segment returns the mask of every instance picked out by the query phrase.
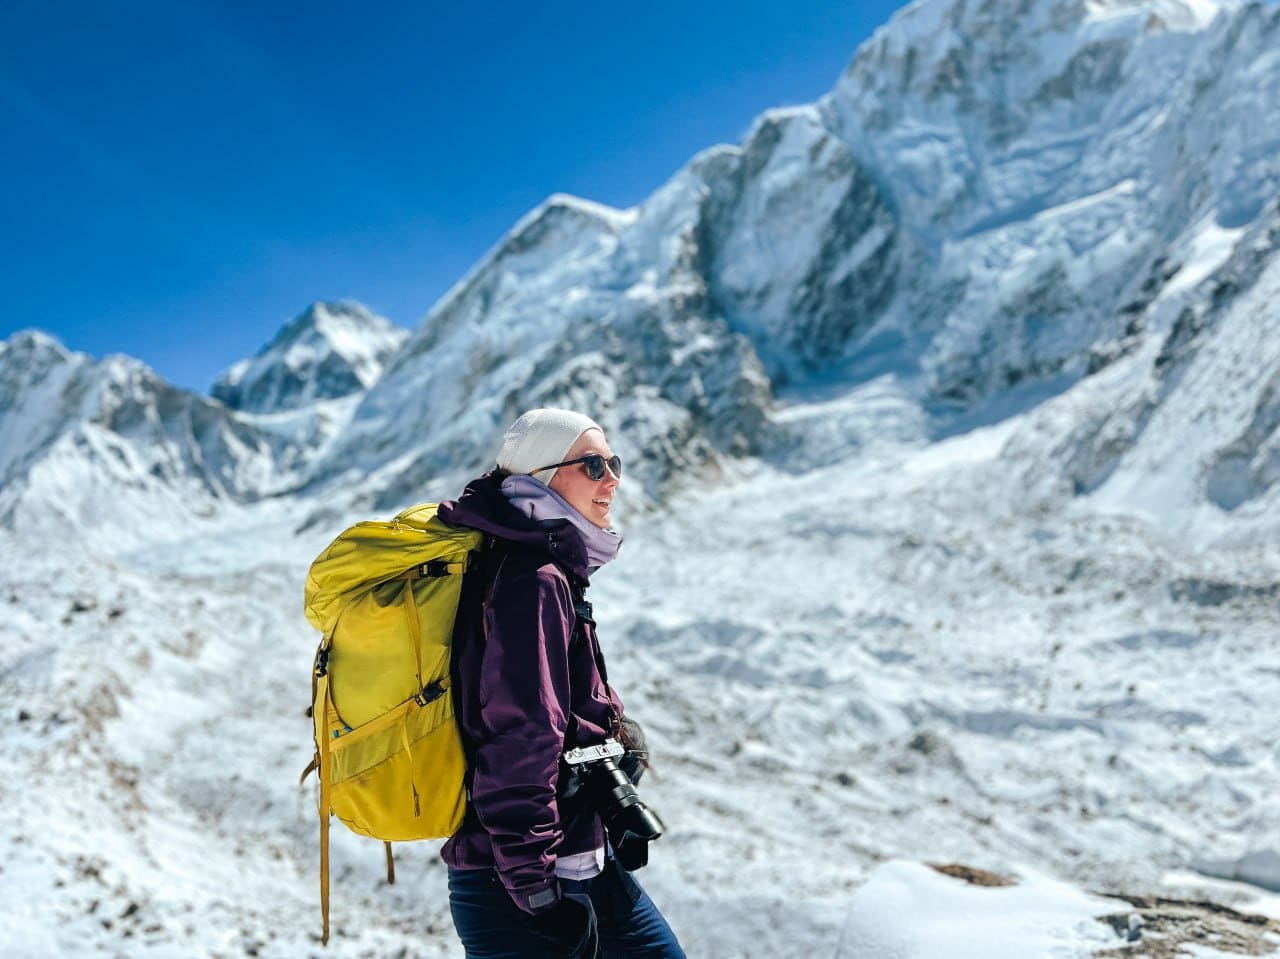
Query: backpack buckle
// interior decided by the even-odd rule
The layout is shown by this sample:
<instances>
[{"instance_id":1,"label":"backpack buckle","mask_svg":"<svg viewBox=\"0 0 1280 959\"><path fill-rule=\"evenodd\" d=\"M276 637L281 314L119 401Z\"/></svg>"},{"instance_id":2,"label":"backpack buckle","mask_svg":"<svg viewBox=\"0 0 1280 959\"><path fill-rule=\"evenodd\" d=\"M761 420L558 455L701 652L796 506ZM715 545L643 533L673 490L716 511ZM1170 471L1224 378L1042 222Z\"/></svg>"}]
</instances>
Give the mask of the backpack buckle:
<instances>
[{"instance_id":1,"label":"backpack buckle","mask_svg":"<svg viewBox=\"0 0 1280 959\"><path fill-rule=\"evenodd\" d=\"M440 681L435 681L416 692L412 698L420 707L424 707L438 699L444 694L445 689Z\"/></svg>"}]
</instances>

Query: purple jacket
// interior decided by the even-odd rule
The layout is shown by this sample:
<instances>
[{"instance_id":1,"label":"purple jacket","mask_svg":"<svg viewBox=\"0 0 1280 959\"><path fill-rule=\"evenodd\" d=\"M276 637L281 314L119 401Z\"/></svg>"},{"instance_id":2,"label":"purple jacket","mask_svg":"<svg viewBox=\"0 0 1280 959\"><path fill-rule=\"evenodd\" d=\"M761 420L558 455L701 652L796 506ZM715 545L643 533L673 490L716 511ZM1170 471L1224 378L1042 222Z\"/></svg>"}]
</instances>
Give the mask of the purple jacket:
<instances>
[{"instance_id":1,"label":"purple jacket","mask_svg":"<svg viewBox=\"0 0 1280 959\"><path fill-rule=\"evenodd\" d=\"M546 530L511 506L500 489L501 476L491 472L469 484L459 500L442 503L438 515L449 524L477 529L488 535L479 575L468 575L454 633L453 674L455 706L469 760L467 809L462 826L441 851L446 864L461 869L495 868L517 907L530 912L560 890L554 871L556 856L590 851L604 845L604 831L596 811L558 796L563 750L599 742L618 733L623 705L608 684L594 624L575 613L587 585L586 549L577 530L567 522Z\"/></svg>"}]
</instances>

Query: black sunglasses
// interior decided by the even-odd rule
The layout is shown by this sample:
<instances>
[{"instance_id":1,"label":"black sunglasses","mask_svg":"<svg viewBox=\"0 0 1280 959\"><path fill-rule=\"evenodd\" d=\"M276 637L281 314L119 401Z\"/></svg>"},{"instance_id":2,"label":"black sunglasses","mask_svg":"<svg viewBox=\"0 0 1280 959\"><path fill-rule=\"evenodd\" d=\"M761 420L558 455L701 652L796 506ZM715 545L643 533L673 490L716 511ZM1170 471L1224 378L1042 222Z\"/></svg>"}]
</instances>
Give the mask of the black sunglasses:
<instances>
[{"instance_id":1,"label":"black sunglasses","mask_svg":"<svg viewBox=\"0 0 1280 959\"><path fill-rule=\"evenodd\" d=\"M570 465L583 464L589 478L593 481L599 481L605 478L606 465L616 479L621 479L622 473L622 461L616 454L606 459L602 454L592 453L581 457L543 467L532 471L531 474Z\"/></svg>"}]
</instances>

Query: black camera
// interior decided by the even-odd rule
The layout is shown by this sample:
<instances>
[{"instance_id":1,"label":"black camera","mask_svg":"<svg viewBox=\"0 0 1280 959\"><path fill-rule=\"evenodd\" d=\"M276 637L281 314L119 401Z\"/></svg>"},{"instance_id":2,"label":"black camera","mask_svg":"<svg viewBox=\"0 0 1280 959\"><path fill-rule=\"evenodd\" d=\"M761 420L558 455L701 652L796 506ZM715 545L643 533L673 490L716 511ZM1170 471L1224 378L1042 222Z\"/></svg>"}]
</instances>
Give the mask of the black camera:
<instances>
[{"instance_id":1,"label":"black camera","mask_svg":"<svg viewBox=\"0 0 1280 959\"><path fill-rule=\"evenodd\" d=\"M640 799L630 778L619 767L618 760L625 756L625 749L618 741L610 739L598 745L568 750L563 757L570 770L562 794L566 799L580 794L599 814L618 862L629 871L642 867L648 862L648 843L661 837L664 827L661 821Z\"/></svg>"}]
</instances>

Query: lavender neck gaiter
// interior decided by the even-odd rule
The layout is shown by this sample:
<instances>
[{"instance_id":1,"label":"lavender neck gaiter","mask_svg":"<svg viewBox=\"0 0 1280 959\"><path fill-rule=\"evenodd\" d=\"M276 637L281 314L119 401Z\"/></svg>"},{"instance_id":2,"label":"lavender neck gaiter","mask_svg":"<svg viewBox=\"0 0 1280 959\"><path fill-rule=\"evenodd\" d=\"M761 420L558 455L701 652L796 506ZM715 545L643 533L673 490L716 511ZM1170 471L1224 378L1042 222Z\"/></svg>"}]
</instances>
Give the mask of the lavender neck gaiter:
<instances>
[{"instance_id":1,"label":"lavender neck gaiter","mask_svg":"<svg viewBox=\"0 0 1280 959\"><path fill-rule=\"evenodd\" d=\"M501 490L507 498L521 513L537 522L567 520L581 533L587 549L588 564L593 570L608 563L616 557L622 538L616 530L599 527L586 518L555 491L530 475L514 474L502 480Z\"/></svg>"}]
</instances>

